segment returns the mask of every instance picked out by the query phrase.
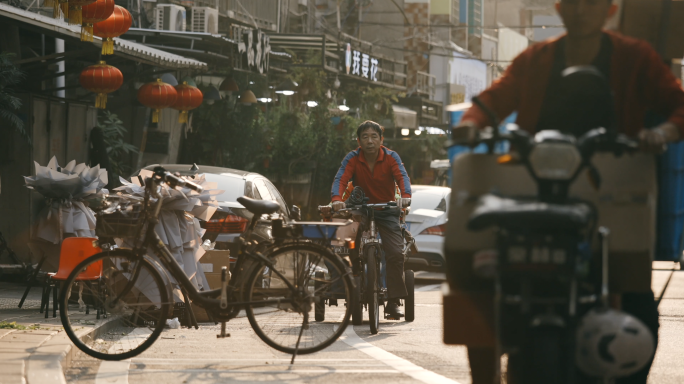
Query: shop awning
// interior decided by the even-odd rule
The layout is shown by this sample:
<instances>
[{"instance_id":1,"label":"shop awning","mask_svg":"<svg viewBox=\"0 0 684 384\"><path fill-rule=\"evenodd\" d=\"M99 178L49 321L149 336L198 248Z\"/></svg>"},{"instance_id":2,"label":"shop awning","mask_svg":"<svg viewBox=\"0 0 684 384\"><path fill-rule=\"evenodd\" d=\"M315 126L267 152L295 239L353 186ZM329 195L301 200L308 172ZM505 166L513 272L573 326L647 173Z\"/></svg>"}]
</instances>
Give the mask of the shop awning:
<instances>
[{"instance_id":1,"label":"shop awning","mask_svg":"<svg viewBox=\"0 0 684 384\"><path fill-rule=\"evenodd\" d=\"M176 69L188 68L199 70L207 70L207 64L201 61L174 54L138 43L117 38L114 47L114 55L163 68ZM73 41L80 41L81 27L77 25L69 25L65 21L45 16L0 3L0 22L4 19L20 24L28 29L32 29L40 33L57 38ZM95 35L93 42L83 42L81 43L101 47L103 40Z\"/></svg>"},{"instance_id":2,"label":"shop awning","mask_svg":"<svg viewBox=\"0 0 684 384\"><path fill-rule=\"evenodd\" d=\"M408 108L396 105L392 105L393 112L394 116L394 127L399 128L407 128L414 129L418 128L418 120L416 112Z\"/></svg>"},{"instance_id":3,"label":"shop awning","mask_svg":"<svg viewBox=\"0 0 684 384\"><path fill-rule=\"evenodd\" d=\"M121 38L163 50L185 55L208 63L212 70L229 68L241 70L242 62L239 58L239 42L219 34L204 33L183 31L170 31L151 29L132 28ZM289 61L292 56L285 52L278 52L271 49L268 54L273 59ZM271 65L275 64L271 61Z\"/></svg>"}]
</instances>

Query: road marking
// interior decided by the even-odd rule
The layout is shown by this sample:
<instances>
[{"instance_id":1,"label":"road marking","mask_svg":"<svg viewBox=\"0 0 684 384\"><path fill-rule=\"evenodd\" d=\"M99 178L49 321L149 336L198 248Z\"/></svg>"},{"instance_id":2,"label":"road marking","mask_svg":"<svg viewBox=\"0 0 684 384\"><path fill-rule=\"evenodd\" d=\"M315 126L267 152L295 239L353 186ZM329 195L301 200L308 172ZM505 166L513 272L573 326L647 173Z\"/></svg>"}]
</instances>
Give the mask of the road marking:
<instances>
[{"instance_id":1,"label":"road marking","mask_svg":"<svg viewBox=\"0 0 684 384\"><path fill-rule=\"evenodd\" d=\"M188 361L180 359L176 361L158 362L131 362L131 366L137 369L141 369L138 366L150 367L171 365L177 368L183 366L187 367L181 369L194 369L190 366L197 365L204 366L208 365L221 366L235 366L260 364L266 366L282 366L291 367L290 361L285 361L277 362L268 360L252 361L214 361L210 360L201 362L197 361ZM371 361L374 363L349 362L345 364L331 360L315 364L305 362L301 365L299 361L296 361L296 368L309 367L327 368L352 367L356 368L365 367L378 367L387 368L386 365L373 359L369 359L365 361Z\"/></svg>"},{"instance_id":2,"label":"road marking","mask_svg":"<svg viewBox=\"0 0 684 384\"><path fill-rule=\"evenodd\" d=\"M135 358L131 360L134 363L143 363L148 362L152 363L164 361L175 362L193 361L210 363L213 362L229 362L252 361L281 361L288 362L288 366L292 358L281 359L247 358L223 359L193 359L157 358ZM358 361L375 361L375 359L350 359L336 358L314 359L304 359L298 357L296 362L334 362L347 361L351 362Z\"/></svg>"},{"instance_id":3,"label":"road marking","mask_svg":"<svg viewBox=\"0 0 684 384\"><path fill-rule=\"evenodd\" d=\"M440 288L441 286L441 284L431 284L433 285L428 285L415 289L415 292L420 292L436 290Z\"/></svg>"},{"instance_id":4,"label":"road marking","mask_svg":"<svg viewBox=\"0 0 684 384\"><path fill-rule=\"evenodd\" d=\"M116 361L103 361L99 367L95 379L95 384L128 384L128 376L131 360ZM126 341L130 347L133 342L138 342L138 345L144 342L151 333L150 329L144 328L137 328L109 348L109 352L112 353L122 347L122 341Z\"/></svg>"},{"instance_id":5,"label":"road marking","mask_svg":"<svg viewBox=\"0 0 684 384\"><path fill-rule=\"evenodd\" d=\"M353 326L349 325L340 340L366 354L390 366L398 371L426 384L460 384L460 383L433 372L425 369L367 342L362 339L353 331Z\"/></svg>"},{"instance_id":6,"label":"road marking","mask_svg":"<svg viewBox=\"0 0 684 384\"><path fill-rule=\"evenodd\" d=\"M354 374L365 373L390 373L397 374L402 373L396 370L340 370L332 368L331 369L317 370L291 369L293 370L276 370L272 371L266 370L241 370L237 369L229 370L199 369L160 370L154 369L130 369L131 372L154 373L238 373L261 374L310 374L333 373L350 373Z\"/></svg>"}]
</instances>

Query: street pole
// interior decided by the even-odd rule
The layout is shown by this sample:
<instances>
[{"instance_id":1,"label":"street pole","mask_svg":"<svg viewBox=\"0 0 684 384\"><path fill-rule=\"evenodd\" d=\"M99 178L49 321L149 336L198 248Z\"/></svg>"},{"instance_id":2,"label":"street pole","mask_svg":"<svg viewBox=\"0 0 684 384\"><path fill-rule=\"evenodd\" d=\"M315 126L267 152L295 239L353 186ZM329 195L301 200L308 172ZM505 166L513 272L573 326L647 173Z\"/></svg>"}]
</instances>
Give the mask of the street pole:
<instances>
[{"instance_id":1,"label":"street pole","mask_svg":"<svg viewBox=\"0 0 684 384\"><path fill-rule=\"evenodd\" d=\"M340 8L340 1L342 0L337 0L336 3L336 10L337 26L338 32L341 32L341 27Z\"/></svg>"},{"instance_id":2,"label":"street pole","mask_svg":"<svg viewBox=\"0 0 684 384\"><path fill-rule=\"evenodd\" d=\"M358 24L357 35L357 39L361 40L360 39L361 30L362 14L362 9L361 5L357 3L358 9Z\"/></svg>"}]
</instances>

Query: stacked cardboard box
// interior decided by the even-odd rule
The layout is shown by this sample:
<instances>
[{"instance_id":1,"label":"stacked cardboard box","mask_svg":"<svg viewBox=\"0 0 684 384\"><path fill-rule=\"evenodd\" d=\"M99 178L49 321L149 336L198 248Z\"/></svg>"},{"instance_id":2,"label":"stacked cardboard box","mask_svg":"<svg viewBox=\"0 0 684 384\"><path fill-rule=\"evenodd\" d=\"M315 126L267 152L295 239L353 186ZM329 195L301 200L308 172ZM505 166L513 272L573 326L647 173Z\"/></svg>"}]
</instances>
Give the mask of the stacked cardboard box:
<instances>
[{"instance_id":1,"label":"stacked cardboard box","mask_svg":"<svg viewBox=\"0 0 684 384\"><path fill-rule=\"evenodd\" d=\"M217 289L221 287L221 270L224 265L230 270L230 250L209 250L204 254L200 260L201 265L210 287L210 289Z\"/></svg>"}]
</instances>

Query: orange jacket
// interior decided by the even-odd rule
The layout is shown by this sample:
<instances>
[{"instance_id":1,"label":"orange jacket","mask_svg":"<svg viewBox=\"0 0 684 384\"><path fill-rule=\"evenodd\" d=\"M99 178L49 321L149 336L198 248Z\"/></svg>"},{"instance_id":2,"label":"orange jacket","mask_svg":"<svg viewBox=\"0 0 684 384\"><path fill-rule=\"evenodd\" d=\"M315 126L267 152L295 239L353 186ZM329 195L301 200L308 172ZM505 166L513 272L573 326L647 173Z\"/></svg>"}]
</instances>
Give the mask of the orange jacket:
<instances>
[{"instance_id":1,"label":"orange jacket","mask_svg":"<svg viewBox=\"0 0 684 384\"><path fill-rule=\"evenodd\" d=\"M606 30L613 44L610 72L610 84L615 98L617 125L619 131L633 137L643 128L646 111L651 110L668 117L670 121L680 127L680 137L684 137L684 92L679 81L651 46L645 41L627 37ZM523 129L535 133L553 64L555 51L559 37L533 45L516 57L503 76L492 84L492 86L480 95L481 101L495 111L500 118L504 118L514 111L518 112L516 123ZM462 120L474 121L478 126L483 127L489 124L488 120L479 108L471 107L464 115Z\"/></svg>"},{"instance_id":2,"label":"orange jacket","mask_svg":"<svg viewBox=\"0 0 684 384\"><path fill-rule=\"evenodd\" d=\"M399 186L402 197L411 198L411 187L408 175L398 154L382 145L372 173L360 147L350 152L344 159L335 177L331 191L332 201L342 201L342 196L348 186L348 182L353 180L354 184L359 186L363 189L371 204L395 201L395 183Z\"/></svg>"}]
</instances>

